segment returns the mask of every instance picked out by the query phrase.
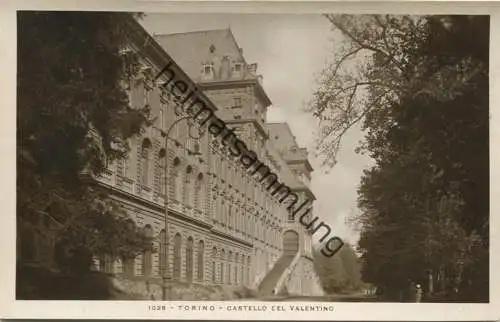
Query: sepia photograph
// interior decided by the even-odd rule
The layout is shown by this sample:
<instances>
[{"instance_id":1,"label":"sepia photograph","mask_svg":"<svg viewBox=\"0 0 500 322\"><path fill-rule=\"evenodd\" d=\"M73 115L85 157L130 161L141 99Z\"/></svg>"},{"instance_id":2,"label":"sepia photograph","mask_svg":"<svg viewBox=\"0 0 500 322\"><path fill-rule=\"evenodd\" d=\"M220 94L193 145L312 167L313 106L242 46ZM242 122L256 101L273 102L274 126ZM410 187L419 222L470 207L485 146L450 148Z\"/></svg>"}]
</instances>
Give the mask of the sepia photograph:
<instances>
[{"instance_id":1,"label":"sepia photograph","mask_svg":"<svg viewBox=\"0 0 500 322\"><path fill-rule=\"evenodd\" d=\"M256 311L283 310L289 312L330 312L337 303L490 303L490 15L373 14L201 13L101 11L21 11L16 12L17 34L16 233L15 301L147 301L148 310L168 310L170 301L183 301L176 311Z\"/></svg>"}]
</instances>

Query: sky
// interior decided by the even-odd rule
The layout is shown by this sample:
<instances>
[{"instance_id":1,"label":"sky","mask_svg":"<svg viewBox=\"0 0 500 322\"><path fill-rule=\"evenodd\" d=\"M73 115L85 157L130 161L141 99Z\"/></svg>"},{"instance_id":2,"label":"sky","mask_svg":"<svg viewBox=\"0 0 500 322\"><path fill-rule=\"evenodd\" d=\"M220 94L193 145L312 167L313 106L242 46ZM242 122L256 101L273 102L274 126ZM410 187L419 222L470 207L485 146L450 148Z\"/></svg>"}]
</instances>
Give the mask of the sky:
<instances>
[{"instance_id":1,"label":"sky","mask_svg":"<svg viewBox=\"0 0 500 322\"><path fill-rule=\"evenodd\" d=\"M287 122L295 136L299 145L308 148L310 161L315 170L312 174L312 190L317 199L314 205L314 215L331 226L334 234L351 243L356 243L360 235L345 221L349 216L357 212L357 190L363 169L370 167L372 161L366 156L356 154L354 150L364 135L358 126L347 133L343 140L337 164L331 169L322 168L314 156L314 135L315 119L303 110L304 105L311 100L318 74L326 65L340 40L339 35L332 32L330 22L320 15L298 14L180 14L150 13L140 22L149 33L173 33L217 29L224 29L230 27L248 63L258 63L258 74L263 75L263 86L273 104L268 108L267 122Z\"/></svg>"}]
</instances>

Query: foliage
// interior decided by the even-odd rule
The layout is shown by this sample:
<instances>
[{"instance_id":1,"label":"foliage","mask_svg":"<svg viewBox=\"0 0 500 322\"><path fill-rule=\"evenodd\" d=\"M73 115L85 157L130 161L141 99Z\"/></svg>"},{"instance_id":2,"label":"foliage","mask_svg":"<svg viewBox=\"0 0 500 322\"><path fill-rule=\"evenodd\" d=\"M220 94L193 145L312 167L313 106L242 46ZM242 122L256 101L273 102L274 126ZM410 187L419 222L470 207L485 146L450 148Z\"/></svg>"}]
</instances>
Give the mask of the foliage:
<instances>
[{"instance_id":1,"label":"foliage","mask_svg":"<svg viewBox=\"0 0 500 322\"><path fill-rule=\"evenodd\" d=\"M123 256L128 256L150 247L150 243L135 226L116 216L117 208L99 209L99 203L107 202L108 196L95 185L93 179L103 171L106 163L126 156L129 149L127 139L139 132L142 126L147 124L149 115L147 107L134 109L130 107L127 95L122 84L130 80L138 71L138 60L133 57L123 57L119 52L127 43L125 24L132 17L127 13L81 12L18 12L18 105L17 156L19 173L17 185L18 203L18 225L21 244L29 238L23 229L30 226L57 244L57 259L62 266L76 261L75 256L81 260L82 269L88 269L90 262L90 254L107 253ZM40 222L49 223L42 226Z\"/></svg>"},{"instance_id":2,"label":"foliage","mask_svg":"<svg viewBox=\"0 0 500 322\"><path fill-rule=\"evenodd\" d=\"M323 156L325 165L333 165L344 133L356 123L361 121L366 134L365 141L357 151L368 154L377 162L374 167L365 171L359 190L359 206L362 212L355 220L361 227L359 247L363 261L363 277L366 281L389 288L403 288L410 280L423 282L429 273L446 280L446 288L458 288L467 300L484 300L488 298L487 278L489 234L489 196L488 87L489 19L485 16L455 16L327 15L329 19L345 40L333 62L324 72L310 108L320 120L319 153Z\"/></svg>"},{"instance_id":3,"label":"foliage","mask_svg":"<svg viewBox=\"0 0 500 322\"><path fill-rule=\"evenodd\" d=\"M323 255L316 249L314 249L313 253L315 268L320 278L321 283L326 293L339 293L355 291L361 288L362 286L359 260L352 247L348 244L345 244L335 256L328 258Z\"/></svg>"}]
</instances>

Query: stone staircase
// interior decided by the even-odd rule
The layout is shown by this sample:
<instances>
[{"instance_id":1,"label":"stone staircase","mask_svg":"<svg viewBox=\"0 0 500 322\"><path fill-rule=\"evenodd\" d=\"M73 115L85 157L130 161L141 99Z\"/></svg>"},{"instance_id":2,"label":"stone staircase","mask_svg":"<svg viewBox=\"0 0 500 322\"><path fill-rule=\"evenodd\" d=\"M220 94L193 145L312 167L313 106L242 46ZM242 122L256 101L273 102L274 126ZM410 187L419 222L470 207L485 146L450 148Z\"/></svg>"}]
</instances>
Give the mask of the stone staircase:
<instances>
[{"instance_id":1,"label":"stone staircase","mask_svg":"<svg viewBox=\"0 0 500 322\"><path fill-rule=\"evenodd\" d=\"M281 256L275 264L271 270L263 279L259 285L258 289L260 296L265 296L274 295L273 291L286 269L290 266L296 255L296 251L295 253L286 253Z\"/></svg>"}]
</instances>

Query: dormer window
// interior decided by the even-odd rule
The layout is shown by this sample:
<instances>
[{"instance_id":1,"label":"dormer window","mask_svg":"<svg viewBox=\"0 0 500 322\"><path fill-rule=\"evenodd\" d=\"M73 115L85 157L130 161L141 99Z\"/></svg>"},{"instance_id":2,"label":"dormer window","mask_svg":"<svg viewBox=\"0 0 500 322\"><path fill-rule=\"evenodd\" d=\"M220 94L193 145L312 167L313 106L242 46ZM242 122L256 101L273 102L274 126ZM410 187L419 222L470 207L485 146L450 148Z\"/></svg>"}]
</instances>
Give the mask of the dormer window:
<instances>
[{"instance_id":1,"label":"dormer window","mask_svg":"<svg viewBox=\"0 0 500 322\"><path fill-rule=\"evenodd\" d=\"M214 75L214 68L212 64L210 63L208 63L203 65L202 74L202 79L206 80L210 80L213 79Z\"/></svg>"},{"instance_id":2,"label":"dormer window","mask_svg":"<svg viewBox=\"0 0 500 322\"><path fill-rule=\"evenodd\" d=\"M210 75L212 72L212 66L211 64L208 64L204 65L204 74L206 75Z\"/></svg>"},{"instance_id":3,"label":"dormer window","mask_svg":"<svg viewBox=\"0 0 500 322\"><path fill-rule=\"evenodd\" d=\"M242 77L242 69L243 64L241 63L234 63L232 70L233 72L233 76L238 77Z\"/></svg>"},{"instance_id":4,"label":"dormer window","mask_svg":"<svg viewBox=\"0 0 500 322\"><path fill-rule=\"evenodd\" d=\"M235 97L234 99L232 108L242 108L242 101L240 97Z\"/></svg>"}]
</instances>

